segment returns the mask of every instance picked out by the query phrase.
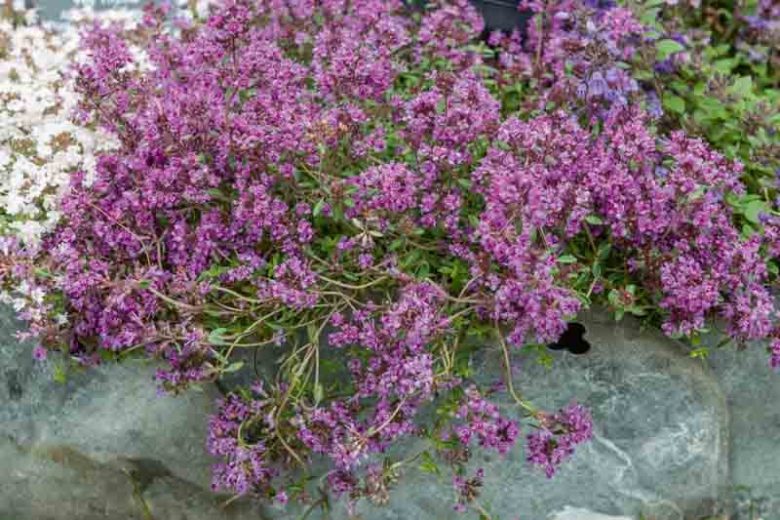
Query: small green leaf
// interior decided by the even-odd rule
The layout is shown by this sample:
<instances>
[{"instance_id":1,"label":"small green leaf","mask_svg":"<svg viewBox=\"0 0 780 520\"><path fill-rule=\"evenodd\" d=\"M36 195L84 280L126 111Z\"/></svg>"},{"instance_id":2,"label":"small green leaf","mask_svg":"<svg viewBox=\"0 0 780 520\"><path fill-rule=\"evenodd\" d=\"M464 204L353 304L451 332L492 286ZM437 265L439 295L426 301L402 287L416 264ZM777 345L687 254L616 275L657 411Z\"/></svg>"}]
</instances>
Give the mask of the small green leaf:
<instances>
[{"instance_id":1,"label":"small green leaf","mask_svg":"<svg viewBox=\"0 0 780 520\"><path fill-rule=\"evenodd\" d=\"M422 461L419 466L422 471L427 473L436 474L436 475L440 474L440 470L438 466L432 456L426 451L422 453Z\"/></svg>"},{"instance_id":2,"label":"small green leaf","mask_svg":"<svg viewBox=\"0 0 780 520\"><path fill-rule=\"evenodd\" d=\"M753 88L753 84L751 76L744 76L735 80L734 83L729 86L728 90L732 93L737 94L744 97L752 93Z\"/></svg>"},{"instance_id":3,"label":"small green leaf","mask_svg":"<svg viewBox=\"0 0 780 520\"><path fill-rule=\"evenodd\" d=\"M703 186L701 186L687 194L686 201L691 202L698 200L702 198L706 192L706 188Z\"/></svg>"},{"instance_id":4,"label":"small green leaf","mask_svg":"<svg viewBox=\"0 0 780 520\"><path fill-rule=\"evenodd\" d=\"M609 242L603 242L599 247L597 253L598 258L602 261L606 260L609 256L613 245Z\"/></svg>"},{"instance_id":5,"label":"small green leaf","mask_svg":"<svg viewBox=\"0 0 780 520\"><path fill-rule=\"evenodd\" d=\"M665 94L663 97L663 105L669 110L679 114L685 114L685 103L684 99L678 96L669 94Z\"/></svg>"},{"instance_id":6,"label":"small green leaf","mask_svg":"<svg viewBox=\"0 0 780 520\"><path fill-rule=\"evenodd\" d=\"M404 243L405 242L403 239L399 238L400 239L396 239L391 242L388 248L390 251L394 251L401 247Z\"/></svg>"},{"instance_id":7,"label":"small green leaf","mask_svg":"<svg viewBox=\"0 0 780 520\"><path fill-rule=\"evenodd\" d=\"M457 183L465 189L469 190L472 186L472 184L471 180L464 178L459 178L458 180L457 178Z\"/></svg>"},{"instance_id":8,"label":"small green leaf","mask_svg":"<svg viewBox=\"0 0 780 520\"><path fill-rule=\"evenodd\" d=\"M621 304L620 299L620 293L616 289L612 289L608 294L608 300L610 304L614 307L620 307Z\"/></svg>"},{"instance_id":9,"label":"small green leaf","mask_svg":"<svg viewBox=\"0 0 780 520\"><path fill-rule=\"evenodd\" d=\"M313 395L315 403L316 404L318 404L323 400L324 396L324 389L322 383L318 383L314 385Z\"/></svg>"},{"instance_id":10,"label":"small green leaf","mask_svg":"<svg viewBox=\"0 0 780 520\"><path fill-rule=\"evenodd\" d=\"M208 340L209 344L214 345L226 345L227 343L223 337L228 330L224 328L218 328L211 331L208 336Z\"/></svg>"},{"instance_id":11,"label":"small green leaf","mask_svg":"<svg viewBox=\"0 0 780 520\"><path fill-rule=\"evenodd\" d=\"M45 278L52 278L53 276L48 270L41 268L36 268L34 271L36 275Z\"/></svg>"},{"instance_id":12,"label":"small green leaf","mask_svg":"<svg viewBox=\"0 0 780 520\"><path fill-rule=\"evenodd\" d=\"M325 205L325 201L324 199L320 199L315 205L312 212L313 216L316 217L320 215Z\"/></svg>"},{"instance_id":13,"label":"small green leaf","mask_svg":"<svg viewBox=\"0 0 780 520\"><path fill-rule=\"evenodd\" d=\"M213 197L214 199L219 200L226 202L230 202L230 198L225 195L221 190L216 188L212 188L207 190L207 193Z\"/></svg>"},{"instance_id":14,"label":"small green leaf","mask_svg":"<svg viewBox=\"0 0 780 520\"><path fill-rule=\"evenodd\" d=\"M748 221L754 224L759 224L759 214L768 212L765 201L755 200L748 203L744 208L744 215Z\"/></svg>"},{"instance_id":15,"label":"small green leaf","mask_svg":"<svg viewBox=\"0 0 780 520\"><path fill-rule=\"evenodd\" d=\"M198 277L198 281L202 281L208 279L214 279L227 272L232 268L228 265L222 265L214 264L207 270L202 272Z\"/></svg>"},{"instance_id":16,"label":"small green leaf","mask_svg":"<svg viewBox=\"0 0 780 520\"><path fill-rule=\"evenodd\" d=\"M138 285L142 289L146 289L150 287L151 285L151 281L149 280L141 280Z\"/></svg>"},{"instance_id":17,"label":"small green leaf","mask_svg":"<svg viewBox=\"0 0 780 520\"><path fill-rule=\"evenodd\" d=\"M539 349L537 353L537 357L536 362L541 366L547 369L551 369L554 361L553 357L547 351Z\"/></svg>"},{"instance_id":18,"label":"small green leaf","mask_svg":"<svg viewBox=\"0 0 780 520\"><path fill-rule=\"evenodd\" d=\"M66 372L63 366L58 364L54 367L53 380L58 383L62 384L66 384L67 377Z\"/></svg>"},{"instance_id":19,"label":"small green leaf","mask_svg":"<svg viewBox=\"0 0 780 520\"><path fill-rule=\"evenodd\" d=\"M745 223L742 227L741 233L741 237L744 239L748 239L752 237L756 232L755 228L749 224Z\"/></svg>"},{"instance_id":20,"label":"small green leaf","mask_svg":"<svg viewBox=\"0 0 780 520\"><path fill-rule=\"evenodd\" d=\"M735 60L731 58L723 58L725 59L720 59L713 62L713 68L718 72L726 74L730 74L735 65Z\"/></svg>"},{"instance_id":21,"label":"small green leaf","mask_svg":"<svg viewBox=\"0 0 780 520\"><path fill-rule=\"evenodd\" d=\"M244 365L244 361L238 361L230 364L221 370L225 373L231 373L239 371Z\"/></svg>"},{"instance_id":22,"label":"small green leaf","mask_svg":"<svg viewBox=\"0 0 780 520\"><path fill-rule=\"evenodd\" d=\"M675 53L685 50L685 47L677 41L669 39L664 39L657 42L656 46L657 52L657 56L659 60L663 60Z\"/></svg>"},{"instance_id":23,"label":"small green leaf","mask_svg":"<svg viewBox=\"0 0 780 520\"><path fill-rule=\"evenodd\" d=\"M639 81L647 81L652 80L654 76L652 71L646 70L638 70L635 72L633 72L633 77Z\"/></svg>"},{"instance_id":24,"label":"small green leaf","mask_svg":"<svg viewBox=\"0 0 780 520\"><path fill-rule=\"evenodd\" d=\"M641 15L640 20L644 25L651 26L657 24L657 20L660 12L661 12L661 8L651 8L653 9L648 9Z\"/></svg>"},{"instance_id":25,"label":"small green leaf","mask_svg":"<svg viewBox=\"0 0 780 520\"><path fill-rule=\"evenodd\" d=\"M601 217L592 214L585 217L585 221L590 224L593 225L599 225L603 224L603 220Z\"/></svg>"},{"instance_id":26,"label":"small green leaf","mask_svg":"<svg viewBox=\"0 0 780 520\"><path fill-rule=\"evenodd\" d=\"M575 263L577 262L577 258L573 255L569 254L565 254L567 255L563 255L557 259L558 262L564 264L570 264Z\"/></svg>"}]
</instances>

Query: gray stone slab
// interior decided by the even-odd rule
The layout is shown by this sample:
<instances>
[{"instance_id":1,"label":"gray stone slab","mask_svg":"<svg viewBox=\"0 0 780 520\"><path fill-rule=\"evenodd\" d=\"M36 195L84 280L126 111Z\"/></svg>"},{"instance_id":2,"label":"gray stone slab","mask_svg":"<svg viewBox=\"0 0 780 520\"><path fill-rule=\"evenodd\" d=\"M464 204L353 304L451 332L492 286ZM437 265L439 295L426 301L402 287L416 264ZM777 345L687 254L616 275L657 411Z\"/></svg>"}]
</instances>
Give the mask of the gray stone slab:
<instances>
[{"instance_id":1,"label":"gray stone slab","mask_svg":"<svg viewBox=\"0 0 780 520\"><path fill-rule=\"evenodd\" d=\"M143 362L105 365L79 373L71 373L64 384L53 381L53 363L33 363L30 344L19 344L14 335L19 326L6 306L0 309L0 472L0 520L100 520L139 519L143 520L263 518L260 505L244 501L233 502L229 508L220 507L229 497L216 495L209 490L211 459L205 451L206 426L216 395L213 389L173 396L158 394L153 379L155 367Z\"/></svg>"},{"instance_id":2,"label":"gray stone slab","mask_svg":"<svg viewBox=\"0 0 780 520\"><path fill-rule=\"evenodd\" d=\"M210 462L205 453L206 417L212 410L216 395L213 390L186 393L179 396L159 395L153 379L155 367L143 361L131 361L121 364L108 364L80 372L69 373L65 385L53 380L53 363L47 361L42 364L32 361L30 344L20 345L13 335L18 327L6 307L0 314L0 433L23 445L67 445L96 460L145 458L158 460L174 473L201 486L208 486L210 481Z\"/></svg>"},{"instance_id":3,"label":"gray stone slab","mask_svg":"<svg viewBox=\"0 0 780 520\"><path fill-rule=\"evenodd\" d=\"M640 332L633 322L616 324L597 314L585 318L591 351L579 356L560 351L550 352L555 359L552 369L541 366L531 352L517 351L516 387L540 407L554 410L575 399L592 409L595 423L595 440L583 446L552 480L527 465L520 446L503 458L477 450L472 465L485 468L485 486L480 502L495 519L544 519L586 510L601 515L637 517L641 513L655 520L681 520L714 514L728 487L728 412L725 398L708 365L690 358L683 347L655 332ZM0 314L0 426L2 467L8 471L0 472L0 518L30 519L99 518L188 519L261 517L295 518L300 511L294 507L285 512L241 502L226 510L207 488L210 459L204 451L206 421L215 396L211 390L177 397L157 395L151 380L154 367L141 363L104 366L70 377L64 385L51 380L51 366L32 364L29 345L20 345L12 335L17 326L6 308ZM383 509L363 504L358 508L361 518L375 520L450 518L455 497L449 476L436 477L410 470L392 494L390 504ZM499 348L489 345L474 370L484 382L500 377ZM335 507L329 518L348 518L342 503ZM507 401L501 403L506 414L517 414L515 407ZM737 393L741 376L734 372L732 385ZM753 412L765 420L775 412ZM746 389L757 400L759 392ZM308 518L325 517L319 511Z\"/></svg>"},{"instance_id":4,"label":"gray stone slab","mask_svg":"<svg viewBox=\"0 0 780 520\"><path fill-rule=\"evenodd\" d=\"M730 413L730 457L734 520L769 520L780 519L780 375L768 366L769 355L764 344L751 344L743 351L738 351L732 344L712 351L707 360L727 397ZM704 341L711 346L718 344L719 336L713 334Z\"/></svg>"},{"instance_id":5,"label":"gray stone slab","mask_svg":"<svg viewBox=\"0 0 780 520\"><path fill-rule=\"evenodd\" d=\"M520 365L514 385L537 405L553 411L575 399L591 408L595 424L593 441L581 447L553 479L548 479L538 470L527 465L522 448L515 449L504 459L477 450L472 466L485 468L485 483L479 503L497 520L564 518L573 511L601 515L658 520L704 519L718 512L728 488L728 412L724 395L707 364L691 359L683 346L654 331L641 332L631 320L616 324L603 315L593 314L584 319L592 349L581 356L559 351L551 352L555 360L550 370L537 363L535 354L524 352L514 354ZM375 520L418 520L452 517L455 495L448 474L438 479L413 470L406 474L384 509L362 504L358 508L361 518ZM478 376L486 381L499 376L499 349L489 346L487 359L475 366ZM506 414L518 413L506 400L502 405ZM344 510L337 508L329 518L346 518Z\"/></svg>"}]
</instances>

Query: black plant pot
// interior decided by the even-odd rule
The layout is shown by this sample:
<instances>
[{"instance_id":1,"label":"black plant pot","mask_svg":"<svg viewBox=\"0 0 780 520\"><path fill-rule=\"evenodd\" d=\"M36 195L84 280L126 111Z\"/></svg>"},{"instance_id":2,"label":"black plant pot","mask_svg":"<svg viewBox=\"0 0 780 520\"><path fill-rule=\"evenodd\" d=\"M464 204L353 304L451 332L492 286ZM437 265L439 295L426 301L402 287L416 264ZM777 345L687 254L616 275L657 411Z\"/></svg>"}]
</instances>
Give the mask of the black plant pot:
<instances>
[{"instance_id":1,"label":"black plant pot","mask_svg":"<svg viewBox=\"0 0 780 520\"><path fill-rule=\"evenodd\" d=\"M527 10L518 10L519 0L469 0L480 12L485 22L485 28L486 32L491 32L497 30L509 32L517 28L524 34L528 20L532 17L533 13ZM429 2L426 0L405 0L408 5L418 8L422 8Z\"/></svg>"},{"instance_id":2,"label":"black plant pot","mask_svg":"<svg viewBox=\"0 0 780 520\"><path fill-rule=\"evenodd\" d=\"M515 0L470 0L481 13L485 22L486 30L491 31L499 30L508 32L518 28L521 33L525 33L526 26L533 13L526 10L518 10L519 1Z\"/></svg>"}]
</instances>

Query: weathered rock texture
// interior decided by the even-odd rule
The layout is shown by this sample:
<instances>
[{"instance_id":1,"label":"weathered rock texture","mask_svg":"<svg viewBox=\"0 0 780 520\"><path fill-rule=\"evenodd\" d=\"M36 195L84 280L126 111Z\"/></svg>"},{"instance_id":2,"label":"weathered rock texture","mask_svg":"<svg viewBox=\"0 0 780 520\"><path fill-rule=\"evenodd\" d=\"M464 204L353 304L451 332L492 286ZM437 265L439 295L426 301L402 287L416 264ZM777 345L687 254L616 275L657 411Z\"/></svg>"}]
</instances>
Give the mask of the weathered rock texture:
<instances>
[{"instance_id":1,"label":"weathered rock texture","mask_svg":"<svg viewBox=\"0 0 780 520\"><path fill-rule=\"evenodd\" d=\"M575 399L591 408L596 426L594 440L581 448L552 481L526 463L520 446L504 459L477 451L473 464L485 469L486 483L481 502L495 519L600 520L634 518L682 520L708 518L727 506L764 507L764 516L737 516L741 519L773 518L780 495L780 412L774 404L780 396L780 379L768 370L764 352L718 352L711 360L714 371L704 362L690 358L683 347L655 332L641 332L630 320L619 324L595 315L583 317L591 350L579 356L562 351L549 352L555 359L551 370L538 363L534 352L516 352L515 386L540 407L553 410ZM204 450L206 420L216 396L210 389L177 397L157 395L152 381L153 367L138 362L105 366L69 377L65 384L53 382L51 366L32 363L29 345L20 345L12 335L18 326L5 308L0 314L0 468L0 519L28 520L93 519L189 520L263 518L296 518L301 511L264 508L239 500L223 508L226 497L213 495L208 489L210 460ZM357 512L366 520L406 520L451 518L454 495L449 476L436 477L416 471L407 472L385 509L362 504ZM498 349L489 348L474 370L487 381L500 376ZM337 504L329 518L346 519L346 510ZM508 401L502 404L506 413L517 413ZM317 511L308 518L326 517ZM748 487L735 490L734 483Z\"/></svg>"},{"instance_id":2,"label":"weathered rock texture","mask_svg":"<svg viewBox=\"0 0 780 520\"><path fill-rule=\"evenodd\" d=\"M65 384L53 381L53 365L32 362L30 345L19 344L13 335L18 326L7 307L0 310L0 483L0 520L101 520L106 519L205 520L263 518L253 505L237 502L226 508L219 506L229 497L213 495L209 489L210 460L204 449L206 419L216 396L207 391L175 397L158 395L152 380L155 368L140 362L104 366L79 374L70 374Z\"/></svg>"},{"instance_id":3,"label":"weathered rock texture","mask_svg":"<svg viewBox=\"0 0 780 520\"><path fill-rule=\"evenodd\" d=\"M751 344L743 351L737 351L732 345L713 350L708 360L728 400L730 416L730 455L733 520L769 520L780 519L780 375L768 367L768 355L764 344ZM716 345L720 338L710 337L708 344Z\"/></svg>"},{"instance_id":4,"label":"weathered rock texture","mask_svg":"<svg viewBox=\"0 0 780 520\"><path fill-rule=\"evenodd\" d=\"M503 520L559 518L566 508L608 515L626 515L655 520L699 519L715 514L728 490L728 411L724 395L706 364L689 357L683 347L655 332L640 332L631 320L619 323L593 315L583 318L591 348L587 354L575 355L562 351L551 352L555 359L551 370L538 363L536 353L517 353L520 367L514 378L515 387L539 407L554 410L575 399L592 409L595 426L594 440L580 449L552 480L525 463L522 449L517 448L505 459L479 452L473 465L484 468L486 481L480 503L494 516ZM390 506L380 509L364 506L359 509L365 519L412 520L450 517L454 497L448 477L437 480L426 474L409 474L391 497ZM476 369L482 378L500 375L499 350L489 349L486 360ZM505 411L512 414L513 408L507 401Z\"/></svg>"}]
</instances>

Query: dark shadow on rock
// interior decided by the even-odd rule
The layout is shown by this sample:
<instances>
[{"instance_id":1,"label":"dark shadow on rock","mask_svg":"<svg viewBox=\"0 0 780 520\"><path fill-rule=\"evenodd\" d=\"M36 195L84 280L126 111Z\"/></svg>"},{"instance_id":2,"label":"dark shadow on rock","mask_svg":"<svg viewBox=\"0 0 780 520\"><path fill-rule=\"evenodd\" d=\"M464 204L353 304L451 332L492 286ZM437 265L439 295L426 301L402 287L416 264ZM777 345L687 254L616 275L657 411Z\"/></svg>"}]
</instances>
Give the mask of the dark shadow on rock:
<instances>
[{"instance_id":1,"label":"dark shadow on rock","mask_svg":"<svg viewBox=\"0 0 780 520\"><path fill-rule=\"evenodd\" d=\"M548 348L552 350L565 350L578 355L587 353L592 348L590 344L584 337L587 332L586 328L583 324L576 322L570 322L562 336L555 342L548 345Z\"/></svg>"}]
</instances>

